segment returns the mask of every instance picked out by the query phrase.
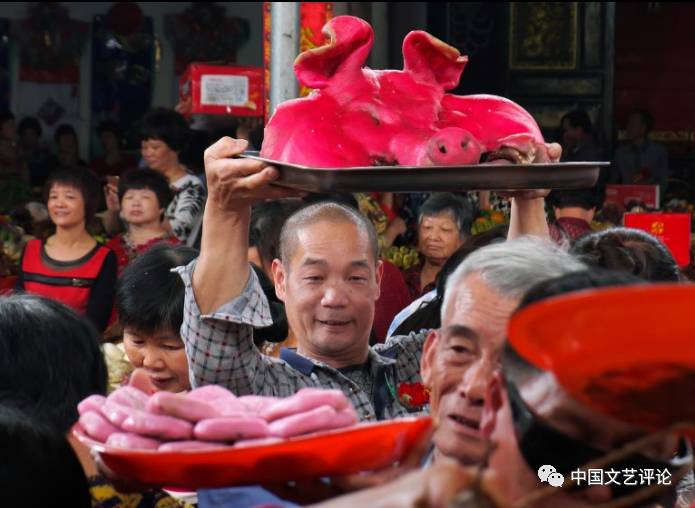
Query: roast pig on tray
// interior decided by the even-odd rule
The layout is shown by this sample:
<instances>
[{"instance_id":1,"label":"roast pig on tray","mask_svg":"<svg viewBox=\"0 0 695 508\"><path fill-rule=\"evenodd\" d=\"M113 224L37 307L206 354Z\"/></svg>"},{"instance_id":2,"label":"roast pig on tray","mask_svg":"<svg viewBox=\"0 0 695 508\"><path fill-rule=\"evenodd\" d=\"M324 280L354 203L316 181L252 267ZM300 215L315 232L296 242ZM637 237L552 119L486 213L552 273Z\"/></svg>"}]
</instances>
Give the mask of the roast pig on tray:
<instances>
[{"instance_id":1,"label":"roast pig on tray","mask_svg":"<svg viewBox=\"0 0 695 508\"><path fill-rule=\"evenodd\" d=\"M515 163L533 161L534 146L544 141L537 123L525 109L506 98L490 95L457 96L446 92L457 86L468 59L451 46L423 31L411 31L403 41L404 70L374 70L363 67L372 47L374 34L370 25L361 19L350 16L338 16L324 25L323 33L331 39L326 45L303 52L296 60L294 68L300 84L315 90L310 96L281 103L267 125L260 155L268 159L320 168L394 165L411 166L461 165L478 163L482 160L508 159Z\"/></svg>"}]
</instances>

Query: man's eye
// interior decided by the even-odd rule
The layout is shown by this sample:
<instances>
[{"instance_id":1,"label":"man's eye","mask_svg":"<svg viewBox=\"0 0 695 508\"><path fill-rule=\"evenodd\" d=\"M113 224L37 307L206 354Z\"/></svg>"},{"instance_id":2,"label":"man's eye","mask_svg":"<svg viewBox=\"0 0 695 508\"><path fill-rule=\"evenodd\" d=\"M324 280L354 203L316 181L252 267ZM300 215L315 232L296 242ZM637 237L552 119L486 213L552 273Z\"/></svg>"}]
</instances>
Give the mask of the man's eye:
<instances>
[{"instance_id":1,"label":"man's eye","mask_svg":"<svg viewBox=\"0 0 695 508\"><path fill-rule=\"evenodd\" d=\"M367 281L366 277L358 276L354 276L350 277L350 280L354 282L365 282Z\"/></svg>"},{"instance_id":2,"label":"man's eye","mask_svg":"<svg viewBox=\"0 0 695 508\"><path fill-rule=\"evenodd\" d=\"M319 282L323 279L322 278L321 276L308 276L304 278L305 281L312 282Z\"/></svg>"}]
</instances>

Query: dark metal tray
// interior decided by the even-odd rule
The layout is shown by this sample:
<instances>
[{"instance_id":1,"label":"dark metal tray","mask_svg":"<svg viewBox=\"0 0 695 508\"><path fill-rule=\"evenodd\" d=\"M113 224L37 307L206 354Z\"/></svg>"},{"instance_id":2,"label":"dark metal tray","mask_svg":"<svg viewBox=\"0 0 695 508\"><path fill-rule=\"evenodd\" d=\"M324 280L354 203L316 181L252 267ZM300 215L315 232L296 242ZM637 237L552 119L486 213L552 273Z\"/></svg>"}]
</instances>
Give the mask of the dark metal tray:
<instances>
[{"instance_id":1,"label":"dark metal tray","mask_svg":"<svg viewBox=\"0 0 695 508\"><path fill-rule=\"evenodd\" d=\"M608 166L610 162L578 162L527 164L481 164L457 166L437 166L423 167L389 166L359 167L333 169L317 168L270 160L251 153L244 153L243 157L262 161L277 168L281 176L273 183L276 185L311 192L416 192L439 191L502 190L547 189L570 189L592 187L598 179L600 168Z\"/></svg>"}]
</instances>

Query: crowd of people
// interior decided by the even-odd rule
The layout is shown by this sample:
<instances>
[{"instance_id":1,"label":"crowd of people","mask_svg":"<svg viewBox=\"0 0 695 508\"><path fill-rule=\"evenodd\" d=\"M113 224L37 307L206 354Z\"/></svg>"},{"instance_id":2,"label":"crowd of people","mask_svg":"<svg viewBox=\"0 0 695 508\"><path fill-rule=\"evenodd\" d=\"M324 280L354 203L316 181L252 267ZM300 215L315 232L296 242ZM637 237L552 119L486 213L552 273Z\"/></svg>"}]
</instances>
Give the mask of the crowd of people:
<instances>
[{"instance_id":1,"label":"crowd of people","mask_svg":"<svg viewBox=\"0 0 695 508\"><path fill-rule=\"evenodd\" d=\"M49 502L77 506L187 506L154 485L125 485L69 433L81 399L129 382L152 391L182 392L206 384L222 385L238 395L290 396L305 387L332 388L345 392L363 423L428 414L436 424L432 435L398 465L365 474L282 485L200 490L197 495L200 507L325 505L330 506L450 506L467 488L477 503L454 506L508 506L527 497L531 507L581 507L635 499L629 506L688 508L695 500L691 444L676 433L654 434L648 446L628 448L650 431L605 415L575 400L552 369L541 369L509 340L509 323L542 300L551 305L570 293L666 283L687 287L687 278L663 243L642 231L616 227L594 232L593 217L601 207L600 190L514 192L494 198L460 192L423 194L308 194L272 185L279 172L258 161L235 157L248 148L248 141L226 137L197 152L188 146L192 135L186 120L173 110L154 109L139 124L140 158L121 152L118 126L105 122L98 130L105 154L88 165L79 159L75 131L67 127L56 129L57 154L40 151L40 124L23 118L14 134L14 117L2 116L0 181L18 179L43 190L44 225L34 207L26 229L37 236L24 245L14 295L0 297L0 439L10 458L0 466L0 481L12 483L18 506L38 506ZM673 481L659 489L597 486L542 490L537 471L548 463L564 474L627 446L628 450L611 465L667 470ZM637 173L664 186L668 173L660 147L647 139L653 121L641 111L628 120L629 145L615 153L620 181L632 181ZM553 144L535 146L537 161L601 160L588 115L577 110L562 118L563 150ZM509 221L473 235L473 226L483 212L495 212L496 201L509 203ZM636 315L645 333L660 337L652 347L672 347L651 315ZM419 386L426 399L410 403L398 394L401 386ZM693 326L684 320L677 333L693 335ZM403 249L396 258L386 259L388 249ZM118 362L103 349L120 351ZM575 341L590 340L578 329Z\"/></svg>"}]
</instances>

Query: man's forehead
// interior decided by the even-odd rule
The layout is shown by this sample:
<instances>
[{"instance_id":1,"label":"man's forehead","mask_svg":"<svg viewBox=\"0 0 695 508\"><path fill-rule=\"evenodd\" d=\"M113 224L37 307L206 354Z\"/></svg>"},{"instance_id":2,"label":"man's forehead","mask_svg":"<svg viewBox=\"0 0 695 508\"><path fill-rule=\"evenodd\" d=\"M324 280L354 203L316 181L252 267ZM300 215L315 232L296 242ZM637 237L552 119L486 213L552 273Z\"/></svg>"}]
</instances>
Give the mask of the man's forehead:
<instances>
[{"instance_id":1,"label":"man's forehead","mask_svg":"<svg viewBox=\"0 0 695 508\"><path fill-rule=\"evenodd\" d=\"M493 289L476 272L458 280L453 287L449 288L443 305L442 326L455 325L464 325L476 330L477 326L472 326L470 322L474 320L477 324L485 325L487 315L489 325L491 320L505 325L518 305L519 298L514 297L506 297Z\"/></svg>"},{"instance_id":2,"label":"man's forehead","mask_svg":"<svg viewBox=\"0 0 695 508\"><path fill-rule=\"evenodd\" d=\"M479 334L474 330L468 326L462 325L452 324L454 325L448 325L441 328L441 334L445 339L454 338L464 338L474 340L476 341L480 339Z\"/></svg>"},{"instance_id":3,"label":"man's forehead","mask_svg":"<svg viewBox=\"0 0 695 508\"><path fill-rule=\"evenodd\" d=\"M306 263L314 264L318 261L328 263L336 260L332 253L336 246L346 255L338 260L354 262L366 260L374 262L373 255L371 250L367 233L361 230L355 225L348 221L341 221L335 222L323 220L304 225L296 231L295 248L291 254L290 264L300 266Z\"/></svg>"}]
</instances>

